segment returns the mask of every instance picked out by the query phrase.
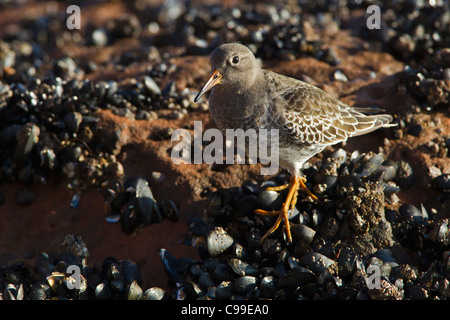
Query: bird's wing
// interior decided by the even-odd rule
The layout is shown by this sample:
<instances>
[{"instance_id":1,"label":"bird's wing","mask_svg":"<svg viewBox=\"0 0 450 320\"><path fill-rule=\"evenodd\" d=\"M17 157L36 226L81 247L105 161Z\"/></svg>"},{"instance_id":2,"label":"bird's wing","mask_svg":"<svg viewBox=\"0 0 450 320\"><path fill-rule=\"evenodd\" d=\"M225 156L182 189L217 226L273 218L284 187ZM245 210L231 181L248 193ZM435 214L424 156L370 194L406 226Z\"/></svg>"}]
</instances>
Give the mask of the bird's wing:
<instances>
[{"instance_id":1,"label":"bird's wing","mask_svg":"<svg viewBox=\"0 0 450 320\"><path fill-rule=\"evenodd\" d=\"M287 132L291 140L297 143L302 143L331 145L339 142L346 141L348 137L365 134L387 125L392 120L392 116L386 114L374 115L366 115L336 99L321 89L295 79L289 79L292 81L283 81L288 84L283 88L279 88L279 95L274 100L274 108L278 109L276 122L283 130Z\"/></svg>"}]
</instances>

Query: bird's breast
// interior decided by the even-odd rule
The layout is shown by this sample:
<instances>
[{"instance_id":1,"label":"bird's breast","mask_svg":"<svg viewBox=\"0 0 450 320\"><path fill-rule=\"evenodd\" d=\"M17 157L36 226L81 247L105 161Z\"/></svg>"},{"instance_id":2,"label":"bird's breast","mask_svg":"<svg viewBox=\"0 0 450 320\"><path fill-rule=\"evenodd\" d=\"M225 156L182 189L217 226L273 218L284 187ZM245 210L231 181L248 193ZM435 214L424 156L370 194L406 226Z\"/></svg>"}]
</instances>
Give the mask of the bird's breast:
<instances>
[{"instance_id":1,"label":"bird's breast","mask_svg":"<svg viewBox=\"0 0 450 320\"><path fill-rule=\"evenodd\" d=\"M209 98L209 108L211 116L220 130L224 131L226 129L237 129L258 128L262 123L262 117L265 116L264 112L257 112L258 107L253 104L254 100L248 98L248 94L240 94L236 92L228 92L221 89L219 84L218 88L214 87Z\"/></svg>"}]
</instances>

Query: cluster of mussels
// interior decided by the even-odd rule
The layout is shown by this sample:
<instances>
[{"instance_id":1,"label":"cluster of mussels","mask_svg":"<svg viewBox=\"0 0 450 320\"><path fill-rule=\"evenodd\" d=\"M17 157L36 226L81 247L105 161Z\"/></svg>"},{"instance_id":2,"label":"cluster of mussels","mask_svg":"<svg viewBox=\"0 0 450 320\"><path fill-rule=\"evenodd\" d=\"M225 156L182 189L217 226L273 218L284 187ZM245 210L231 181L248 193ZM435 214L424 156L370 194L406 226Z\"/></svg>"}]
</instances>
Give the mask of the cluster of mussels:
<instances>
[{"instance_id":1,"label":"cluster of mussels","mask_svg":"<svg viewBox=\"0 0 450 320\"><path fill-rule=\"evenodd\" d=\"M304 20L316 25L321 23L316 22L314 16L305 15L306 10L302 10L300 5L287 1L283 4L275 4L262 2L257 5L250 3L241 3L229 9L219 5L203 5L193 2L185 2L176 0L166 1L162 6L154 6L151 1L132 1L129 5L131 10L142 12L153 19L148 28L166 31L160 35L155 37L155 42L164 45L170 44L175 45L182 43L185 49L185 54L190 55L208 54L221 43L238 42L246 45L259 57L267 59L275 59L292 60L301 56L311 56L333 65L339 63L333 53L326 45L315 37L310 37L303 27Z\"/></svg>"},{"instance_id":2,"label":"cluster of mussels","mask_svg":"<svg viewBox=\"0 0 450 320\"><path fill-rule=\"evenodd\" d=\"M61 242L58 252L55 256L42 252L38 255L34 268L28 267L21 263L0 268L0 300L64 300L68 299L75 300L90 300L94 299L101 300L121 299L134 300L160 300L169 296L164 289L157 287L151 287L144 291L141 287L143 282L139 268L136 263L130 260L118 260L112 257L105 258L101 266L88 264L89 252L82 238L76 235L70 234Z\"/></svg>"},{"instance_id":3,"label":"cluster of mussels","mask_svg":"<svg viewBox=\"0 0 450 320\"><path fill-rule=\"evenodd\" d=\"M189 220L189 244L198 246L200 259L176 258L162 248L161 259L173 291L167 293L159 287L142 291L142 278L136 263L107 257L100 268L87 264L88 251L81 238L70 234L63 242L57 256L40 253L33 269L17 264L0 268L0 294L3 299L353 299L448 299L450 295L450 218L450 178L448 173L436 175L431 185L440 195L445 213L441 216L436 209L401 204L396 193L413 185L416 179L413 168L408 162L386 160L383 154L350 154L338 149L323 161L304 170L310 189L320 198L316 203L303 195L289 215L294 242L288 245L281 228L259 245L260 238L273 224L273 219L253 214L253 209L279 210L286 194L265 189L286 183L288 178L283 174L262 183L247 181L240 187L219 190L208 195L205 219ZM76 195L87 185L104 186L110 214L106 220L113 222L120 220L124 231L129 233L146 224L159 221L165 217L176 220L179 213L173 203L155 200L146 180L140 177L125 180L123 184L113 182L123 175L123 168L117 158L119 135L105 138L101 135L96 111L107 109L118 115L137 121L159 117L159 109L170 109L176 119L195 107L190 91L177 92L173 82L162 88L161 83L174 69L160 48L142 46L140 50L121 53L113 58L114 69L120 72L135 62L151 62L147 74L124 85L112 80L94 82L83 77L101 67L92 61L70 57L70 53L64 50L67 45L106 47L121 39L150 35L155 46L183 46L182 54L207 54L220 43L234 41L248 45L259 58L292 59L307 55L334 65L339 63L332 52L310 32L310 26L328 28L349 18L348 9L366 9L373 1L287 1L282 5L267 3L240 3L229 10L217 5L207 6L179 0L168 0L157 6L150 0L126 1L130 13L113 19L103 26L90 25L81 31L66 29L66 17L55 2L47 5L47 14L37 19L26 19L3 30L0 48L0 181L45 182L51 174L63 173L70 181L68 185ZM448 104L450 75L448 14L442 1L408 1L380 1L383 27L379 30L369 30L364 26L361 36L382 46L410 65L399 76L399 88L416 98L420 106L429 109ZM28 192L21 192L19 203L28 204L34 196ZM67 269L76 265L81 271L79 279ZM10 8L14 2L0 1L0 7ZM368 271L375 269L380 271L378 278ZM61 55L51 55L56 49Z\"/></svg>"},{"instance_id":4,"label":"cluster of mussels","mask_svg":"<svg viewBox=\"0 0 450 320\"><path fill-rule=\"evenodd\" d=\"M166 253L164 266L169 279L174 287L173 297L184 297L188 299L448 299L450 295L450 218L441 218L437 209L418 208L410 204L401 204L396 194L400 189L411 187L415 181L414 171L408 162L385 160L383 154L360 154L356 152L349 155L342 149L338 149L322 161L304 170L310 188L320 199L316 202L301 194L295 208L290 211L290 219L293 244L287 244L284 232L280 228L260 244L261 236L275 223L272 217L260 216L253 213L256 208L279 210L286 195L266 188L287 183L286 175L282 174L260 184L250 180L243 183L241 187L220 190L209 194L204 217L188 221L189 235L186 242L198 247L200 259L184 258L176 259ZM432 179L433 188L442 194L443 201L449 201L450 179L448 173ZM379 272L374 276L375 268Z\"/></svg>"},{"instance_id":5,"label":"cluster of mussels","mask_svg":"<svg viewBox=\"0 0 450 320\"><path fill-rule=\"evenodd\" d=\"M373 40L381 46L379 49L390 52L398 58L408 64L415 66L422 63L424 59L431 55L440 49L447 48L450 40L448 5L445 1L422 1L410 0L398 2L389 0L376 3L379 6L381 15L379 28L374 29L370 29L365 25L360 28L360 35L366 39ZM371 1L363 1L362 8L367 8L372 4Z\"/></svg>"},{"instance_id":6,"label":"cluster of mussels","mask_svg":"<svg viewBox=\"0 0 450 320\"><path fill-rule=\"evenodd\" d=\"M109 213L105 220L111 223L120 222L123 230L127 235L149 224L161 222L165 218L177 223L179 215L179 211L175 203L169 199L160 199L158 202L154 197L149 185L145 177L132 177L125 180L123 184L119 181L115 181L112 186L105 189L105 198Z\"/></svg>"},{"instance_id":7,"label":"cluster of mussels","mask_svg":"<svg viewBox=\"0 0 450 320\"><path fill-rule=\"evenodd\" d=\"M93 185L103 187L112 179L122 177L124 173L122 165L116 157L120 151L116 144L120 139L120 132L106 139L99 131L97 109L107 109L116 114L133 119L153 119L158 117L158 110L171 107L171 112L178 112L174 116L181 117L186 113L192 100L191 94L187 91L178 94L171 83L161 90L151 76L144 76L128 90L122 88L114 81L100 81L95 83L89 80L63 80L58 77L49 77L43 80L31 77L26 85L19 82L7 83L0 82L1 93L0 124L0 177L2 181L31 183L38 182L45 183L51 174L64 174L69 180L68 187L77 195L88 186Z\"/></svg>"},{"instance_id":8,"label":"cluster of mussels","mask_svg":"<svg viewBox=\"0 0 450 320\"><path fill-rule=\"evenodd\" d=\"M381 8L381 25L379 29L368 29L365 25L360 28L360 36L370 41L371 44L379 47L378 49L392 53L397 58L407 64L406 69L398 74L398 91L407 93L415 99L419 108L429 111L440 106L448 107L450 99L450 16L448 10L448 4L443 1L411 1L402 2L392 1L384 1L379 4Z\"/></svg>"},{"instance_id":9,"label":"cluster of mussels","mask_svg":"<svg viewBox=\"0 0 450 320\"><path fill-rule=\"evenodd\" d=\"M133 52L125 52L119 57L113 58L114 66L118 73L135 61L149 62L145 73L125 85L113 80L98 81L90 80L84 76L100 68L94 62L84 58L72 58L70 50L65 50L65 46L76 45L87 47L103 45L97 41L102 31L107 39L103 46L110 45L119 39L139 37L142 26L134 14L125 14L110 20L101 30L90 24L83 30L67 30L65 13L56 3L46 6L46 14L38 19L23 19L5 29L0 44L0 181L32 183L45 183L50 176L62 174L69 179L67 186L75 194L71 205L78 206L80 192L86 187L92 185L103 187L113 179L123 176L123 167L117 157L121 150L116 147L121 135L118 131L115 136L106 137L99 131L97 110L107 109L118 115L134 120L145 120L158 118L161 110L170 110L163 116L181 119L190 109L199 108L193 101L193 94L187 89L179 93L172 81L163 87L162 80L176 70L176 66L168 61L170 57L154 47L143 46L139 57ZM25 189L16 199L21 204L28 204L35 198L30 190ZM0 194L1 204L5 198ZM60 52L53 56L54 51Z\"/></svg>"},{"instance_id":10,"label":"cluster of mussels","mask_svg":"<svg viewBox=\"0 0 450 320\"><path fill-rule=\"evenodd\" d=\"M412 110L416 112L422 109L429 111L441 106L448 108L450 100L450 47L438 50L426 58L423 64L418 67L407 67L397 75L398 92L407 93L415 99L418 105Z\"/></svg>"}]
</instances>

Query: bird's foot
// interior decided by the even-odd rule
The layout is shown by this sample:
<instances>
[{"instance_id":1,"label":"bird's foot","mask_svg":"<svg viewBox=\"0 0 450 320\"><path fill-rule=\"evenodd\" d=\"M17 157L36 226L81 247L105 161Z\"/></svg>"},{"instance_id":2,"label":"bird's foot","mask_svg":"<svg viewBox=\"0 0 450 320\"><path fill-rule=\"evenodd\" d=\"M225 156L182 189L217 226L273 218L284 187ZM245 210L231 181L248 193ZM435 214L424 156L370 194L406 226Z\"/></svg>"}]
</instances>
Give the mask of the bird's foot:
<instances>
[{"instance_id":1,"label":"bird's foot","mask_svg":"<svg viewBox=\"0 0 450 320\"><path fill-rule=\"evenodd\" d=\"M290 231L290 227L288 219L288 210L282 209L274 211L268 211L260 209L256 209L253 213L269 216L278 216L276 221L272 227L262 236L259 242L260 246L262 244L266 238L274 232L278 228L283 218L285 220L287 239L288 243L292 242L291 234Z\"/></svg>"},{"instance_id":2,"label":"bird's foot","mask_svg":"<svg viewBox=\"0 0 450 320\"><path fill-rule=\"evenodd\" d=\"M285 223L287 240L288 244L292 242L292 238L290 230L290 226L288 216L289 210L292 210L295 206L297 201L298 195L298 189L301 188L311 197L315 200L319 199L315 195L311 193L305 184L306 180L305 178L298 176L292 176L289 184L284 185L275 187L270 187L265 190L277 191L281 191L289 188L288 194L285 202L280 210L269 211L260 209L256 209L253 213L269 216L278 216L276 221L272 227L261 238L259 242L260 246L264 240L278 228L280 224L282 219L284 219Z\"/></svg>"},{"instance_id":3,"label":"bird's foot","mask_svg":"<svg viewBox=\"0 0 450 320\"><path fill-rule=\"evenodd\" d=\"M299 186L302 190L306 192L307 195L311 197L314 201L316 201L318 200L317 196L316 196L309 190L305 184L305 183L307 180L306 178L302 177L300 177Z\"/></svg>"},{"instance_id":4,"label":"bird's foot","mask_svg":"<svg viewBox=\"0 0 450 320\"><path fill-rule=\"evenodd\" d=\"M318 200L317 196L316 196L309 190L305 184L307 180L306 178L302 177L298 177L299 181L299 188L300 188L305 191L306 194L311 197L314 201ZM275 191L277 192L282 191L286 189L291 185L289 184L285 184L283 185L272 187L268 187L264 190L271 191Z\"/></svg>"},{"instance_id":5,"label":"bird's foot","mask_svg":"<svg viewBox=\"0 0 450 320\"><path fill-rule=\"evenodd\" d=\"M272 187L268 187L264 190L271 191L276 191L276 192L285 190L286 189L289 187L289 184L285 184L283 185Z\"/></svg>"}]
</instances>

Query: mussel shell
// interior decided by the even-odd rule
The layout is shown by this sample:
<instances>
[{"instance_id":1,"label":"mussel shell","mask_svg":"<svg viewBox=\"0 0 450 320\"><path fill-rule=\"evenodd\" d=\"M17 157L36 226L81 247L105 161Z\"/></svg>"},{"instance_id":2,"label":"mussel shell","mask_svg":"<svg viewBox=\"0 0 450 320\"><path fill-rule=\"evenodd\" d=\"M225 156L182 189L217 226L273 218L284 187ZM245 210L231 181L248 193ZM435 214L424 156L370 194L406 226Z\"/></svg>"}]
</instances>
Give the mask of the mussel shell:
<instances>
[{"instance_id":1,"label":"mussel shell","mask_svg":"<svg viewBox=\"0 0 450 320\"><path fill-rule=\"evenodd\" d=\"M370 157L362 166L358 172L359 176L364 178L369 176L378 170L379 168L382 164L384 160L384 156L381 152Z\"/></svg>"},{"instance_id":2,"label":"mussel shell","mask_svg":"<svg viewBox=\"0 0 450 320\"><path fill-rule=\"evenodd\" d=\"M258 194L257 198L256 203L258 209L267 210L278 210L281 208L283 201L283 197L281 193L275 191L265 190L261 190Z\"/></svg>"},{"instance_id":3,"label":"mussel shell","mask_svg":"<svg viewBox=\"0 0 450 320\"><path fill-rule=\"evenodd\" d=\"M277 286L283 288L295 288L309 283L313 283L317 281L317 277L315 273L309 269L302 267L295 267L290 270L278 279Z\"/></svg>"},{"instance_id":4,"label":"mussel shell","mask_svg":"<svg viewBox=\"0 0 450 320\"><path fill-rule=\"evenodd\" d=\"M242 192L247 195L247 194L252 195L257 195L259 191L259 186L257 182L253 180L245 180L241 187L242 188Z\"/></svg>"},{"instance_id":5,"label":"mussel shell","mask_svg":"<svg viewBox=\"0 0 450 320\"><path fill-rule=\"evenodd\" d=\"M123 278L119 270L120 269L120 265L118 260L113 257L107 257L102 261L101 274L102 278L110 280L123 280Z\"/></svg>"},{"instance_id":6,"label":"mussel shell","mask_svg":"<svg viewBox=\"0 0 450 320\"><path fill-rule=\"evenodd\" d=\"M164 270L169 279L170 280L176 283L181 283L182 281L180 276L178 272L177 263L177 259L165 249L163 248L161 249L160 250L160 257L164 267Z\"/></svg>"},{"instance_id":7,"label":"mussel shell","mask_svg":"<svg viewBox=\"0 0 450 320\"><path fill-rule=\"evenodd\" d=\"M198 236L200 236L205 237L213 228L202 219L200 218L193 218L187 222L188 227L188 231L189 231Z\"/></svg>"},{"instance_id":8,"label":"mussel shell","mask_svg":"<svg viewBox=\"0 0 450 320\"><path fill-rule=\"evenodd\" d=\"M120 221L121 217L121 215L117 213L112 213L114 214L111 214L105 217L105 220L109 223L118 223Z\"/></svg>"},{"instance_id":9,"label":"mussel shell","mask_svg":"<svg viewBox=\"0 0 450 320\"><path fill-rule=\"evenodd\" d=\"M59 252L61 255L66 254L70 254L74 256L77 260L77 262L83 263L89 256L89 252L85 243L81 236L74 234L69 234L65 236L65 237L59 248Z\"/></svg>"},{"instance_id":10,"label":"mussel shell","mask_svg":"<svg viewBox=\"0 0 450 320\"><path fill-rule=\"evenodd\" d=\"M380 184L382 188L385 195L387 195L401 191L400 190L400 189L395 183L391 182L387 183L384 181L383 180Z\"/></svg>"},{"instance_id":11,"label":"mussel shell","mask_svg":"<svg viewBox=\"0 0 450 320\"><path fill-rule=\"evenodd\" d=\"M231 269L229 265L225 264L219 264L219 265L215 267L212 273L213 278L218 282L227 281L231 281L234 277L233 271Z\"/></svg>"},{"instance_id":12,"label":"mussel shell","mask_svg":"<svg viewBox=\"0 0 450 320\"><path fill-rule=\"evenodd\" d=\"M251 260L251 252L245 247L240 244L241 243L236 242L233 246L232 250L233 256L234 258L239 259L246 261L248 261L250 258Z\"/></svg>"},{"instance_id":13,"label":"mussel shell","mask_svg":"<svg viewBox=\"0 0 450 320\"><path fill-rule=\"evenodd\" d=\"M233 293L232 292L233 289L231 281L222 281L216 288L216 297L217 299L228 300L231 298Z\"/></svg>"},{"instance_id":14,"label":"mussel shell","mask_svg":"<svg viewBox=\"0 0 450 320\"><path fill-rule=\"evenodd\" d=\"M252 290L257 287L257 280L255 277L251 276L242 276L235 280L233 284L233 288L236 293L240 295L244 295L248 293Z\"/></svg>"},{"instance_id":15,"label":"mussel shell","mask_svg":"<svg viewBox=\"0 0 450 320\"><path fill-rule=\"evenodd\" d=\"M44 252L40 252L42 253L39 253L36 259L35 266L35 270L41 277L45 277L50 274L54 267L54 265L48 254Z\"/></svg>"},{"instance_id":16,"label":"mussel shell","mask_svg":"<svg viewBox=\"0 0 450 320\"><path fill-rule=\"evenodd\" d=\"M436 177L432 180L432 185L435 190L443 192L450 192L450 174L446 173L448 174L443 174Z\"/></svg>"},{"instance_id":17,"label":"mussel shell","mask_svg":"<svg viewBox=\"0 0 450 320\"><path fill-rule=\"evenodd\" d=\"M179 216L179 211L175 203L171 200L162 200L158 202L158 208L159 206L161 212L159 215L160 220L156 222L161 222L163 216L168 219L175 222L178 222Z\"/></svg>"},{"instance_id":18,"label":"mussel shell","mask_svg":"<svg viewBox=\"0 0 450 320\"><path fill-rule=\"evenodd\" d=\"M292 235L294 239L297 239L302 240L309 244L313 241L316 231L313 229L305 225L301 224L296 224L291 227L291 229Z\"/></svg>"},{"instance_id":19,"label":"mussel shell","mask_svg":"<svg viewBox=\"0 0 450 320\"><path fill-rule=\"evenodd\" d=\"M126 192L121 192L114 196L109 204L111 208L112 211L118 211L122 209L122 207L126 205L130 200L132 196L130 193Z\"/></svg>"},{"instance_id":20,"label":"mussel shell","mask_svg":"<svg viewBox=\"0 0 450 320\"><path fill-rule=\"evenodd\" d=\"M53 271L46 279L48 284L54 293L55 294L59 296L63 296L67 293L63 285L64 279L66 277L65 273L57 271Z\"/></svg>"},{"instance_id":21,"label":"mussel shell","mask_svg":"<svg viewBox=\"0 0 450 320\"><path fill-rule=\"evenodd\" d=\"M144 76L144 77L143 81L146 89L153 95L162 95L161 90L157 84L154 80L154 79L149 76Z\"/></svg>"},{"instance_id":22,"label":"mussel shell","mask_svg":"<svg viewBox=\"0 0 450 320\"><path fill-rule=\"evenodd\" d=\"M146 179L141 177L136 177L134 178L130 178L125 181L124 186L126 190L134 190L134 195L137 200L137 202L140 214L143 216L144 222L146 224L150 224L152 221L152 214L154 209L156 205L156 201Z\"/></svg>"},{"instance_id":23,"label":"mussel shell","mask_svg":"<svg viewBox=\"0 0 450 320\"><path fill-rule=\"evenodd\" d=\"M273 256L282 250L282 245L279 239L266 238L262 244L263 253L269 257L271 257Z\"/></svg>"},{"instance_id":24,"label":"mussel shell","mask_svg":"<svg viewBox=\"0 0 450 320\"><path fill-rule=\"evenodd\" d=\"M362 181L359 177L352 175L346 175L342 176L339 176L338 180L338 184L344 187L352 187L355 189L356 189L362 186Z\"/></svg>"},{"instance_id":25,"label":"mussel shell","mask_svg":"<svg viewBox=\"0 0 450 320\"><path fill-rule=\"evenodd\" d=\"M432 224L430 233L429 234L431 240L436 243L440 245L446 246L450 244L450 219L441 219L443 220L436 221Z\"/></svg>"},{"instance_id":26,"label":"mussel shell","mask_svg":"<svg viewBox=\"0 0 450 320\"><path fill-rule=\"evenodd\" d=\"M17 164L21 165L25 158L29 156L33 149L35 145L39 142L40 128L35 124L30 122L25 124L17 135L17 144L16 148L14 152L14 160Z\"/></svg>"},{"instance_id":27,"label":"mussel shell","mask_svg":"<svg viewBox=\"0 0 450 320\"><path fill-rule=\"evenodd\" d=\"M125 287L124 281L118 279L116 280L111 280L109 284L111 292L116 293L121 293L124 291Z\"/></svg>"},{"instance_id":28,"label":"mussel shell","mask_svg":"<svg viewBox=\"0 0 450 320\"><path fill-rule=\"evenodd\" d=\"M319 274L326 272L332 273L337 265L337 262L331 259L324 255L317 252L310 252L303 255L300 259L300 264L311 269L314 273Z\"/></svg>"},{"instance_id":29,"label":"mussel shell","mask_svg":"<svg viewBox=\"0 0 450 320\"><path fill-rule=\"evenodd\" d=\"M136 281L132 281L128 288L127 293L127 300L137 300L141 299L143 292L142 288L138 285Z\"/></svg>"},{"instance_id":30,"label":"mussel shell","mask_svg":"<svg viewBox=\"0 0 450 320\"><path fill-rule=\"evenodd\" d=\"M379 259L384 263L390 264L393 267L397 266L398 264L397 260L394 254L390 249L386 248L384 249L380 249L376 251L376 252L372 254L372 259L375 258ZM381 267L382 264L378 265ZM369 262L371 261L370 259Z\"/></svg>"},{"instance_id":31,"label":"mussel shell","mask_svg":"<svg viewBox=\"0 0 450 320\"><path fill-rule=\"evenodd\" d=\"M397 163L393 161L387 160L388 161L384 161L377 171L382 173L383 175L383 180L387 182L395 179L396 178L397 170Z\"/></svg>"},{"instance_id":32,"label":"mussel shell","mask_svg":"<svg viewBox=\"0 0 450 320\"><path fill-rule=\"evenodd\" d=\"M138 213L135 206L134 205L130 205L124 208L120 219L121 221L121 225L123 230L127 235L132 233L139 225L143 223L141 217Z\"/></svg>"},{"instance_id":33,"label":"mussel shell","mask_svg":"<svg viewBox=\"0 0 450 320\"><path fill-rule=\"evenodd\" d=\"M337 261L339 265L339 275L344 278L349 276L353 274L353 273L356 269L358 256L355 248L349 246L345 246L340 250L339 255Z\"/></svg>"},{"instance_id":34,"label":"mussel shell","mask_svg":"<svg viewBox=\"0 0 450 320\"><path fill-rule=\"evenodd\" d=\"M71 132L76 133L78 132L80 126L82 121L83 121L83 117L81 113L77 112L69 112L71 113L67 113L64 117L64 121L67 127Z\"/></svg>"},{"instance_id":35,"label":"mussel shell","mask_svg":"<svg viewBox=\"0 0 450 320\"><path fill-rule=\"evenodd\" d=\"M262 278L259 285L260 293L262 298L269 298L273 297L277 289L277 281L275 277L269 275Z\"/></svg>"},{"instance_id":36,"label":"mussel shell","mask_svg":"<svg viewBox=\"0 0 450 320\"><path fill-rule=\"evenodd\" d=\"M400 215L405 218L411 218L417 224L422 222L428 219L427 213L425 211L425 213L420 210L412 204L406 204L408 203L401 205L399 209Z\"/></svg>"},{"instance_id":37,"label":"mussel shell","mask_svg":"<svg viewBox=\"0 0 450 320\"><path fill-rule=\"evenodd\" d=\"M409 300L424 300L428 299L430 294L430 290L428 286L426 285L418 284L414 284L414 285L407 287L405 291L405 298Z\"/></svg>"},{"instance_id":38,"label":"mussel shell","mask_svg":"<svg viewBox=\"0 0 450 320\"><path fill-rule=\"evenodd\" d=\"M344 149L340 148L336 150L329 155L328 158L334 159L338 166L338 168L347 161L347 153Z\"/></svg>"},{"instance_id":39,"label":"mussel shell","mask_svg":"<svg viewBox=\"0 0 450 320\"><path fill-rule=\"evenodd\" d=\"M259 270L258 268L239 259L235 259L233 258L228 261L231 268L238 276L242 276L246 275L255 276L258 274Z\"/></svg>"},{"instance_id":40,"label":"mussel shell","mask_svg":"<svg viewBox=\"0 0 450 320\"><path fill-rule=\"evenodd\" d=\"M207 290L210 288L215 286L216 284L215 280L209 272L203 272L200 276L198 282L199 286L204 289Z\"/></svg>"},{"instance_id":41,"label":"mussel shell","mask_svg":"<svg viewBox=\"0 0 450 320\"><path fill-rule=\"evenodd\" d=\"M319 185L321 185L325 187L323 191L322 192L329 194L331 194L334 190L335 186L336 187L338 179L338 176L332 175L325 175L321 180L319 183Z\"/></svg>"},{"instance_id":42,"label":"mussel shell","mask_svg":"<svg viewBox=\"0 0 450 320\"><path fill-rule=\"evenodd\" d=\"M138 285L142 284L142 277L139 268L136 263L130 260L121 260L120 262L121 268L121 272L126 282L129 283L136 281Z\"/></svg>"},{"instance_id":43,"label":"mussel shell","mask_svg":"<svg viewBox=\"0 0 450 320\"><path fill-rule=\"evenodd\" d=\"M102 282L97 285L95 289L94 294L95 299L102 300L109 300L111 297L111 293L109 288L108 285Z\"/></svg>"},{"instance_id":44,"label":"mussel shell","mask_svg":"<svg viewBox=\"0 0 450 320\"><path fill-rule=\"evenodd\" d=\"M213 257L217 256L231 248L234 242L234 240L224 229L220 227L216 227L215 229L209 232L207 236L207 240L206 244L209 255Z\"/></svg>"},{"instance_id":45,"label":"mussel shell","mask_svg":"<svg viewBox=\"0 0 450 320\"><path fill-rule=\"evenodd\" d=\"M154 287L147 289L143 294L141 298L144 300L163 300L166 298L166 294L165 290L159 287Z\"/></svg>"},{"instance_id":46,"label":"mussel shell","mask_svg":"<svg viewBox=\"0 0 450 320\"><path fill-rule=\"evenodd\" d=\"M30 291L29 296L30 300L45 300L49 297L50 297L51 292L50 288L47 284L40 282L34 284Z\"/></svg>"},{"instance_id":47,"label":"mussel shell","mask_svg":"<svg viewBox=\"0 0 450 320\"><path fill-rule=\"evenodd\" d=\"M24 296L23 284L19 284L15 285L11 283L10 283L5 286L5 287L3 291L3 297L7 300L23 300Z\"/></svg>"}]
</instances>

